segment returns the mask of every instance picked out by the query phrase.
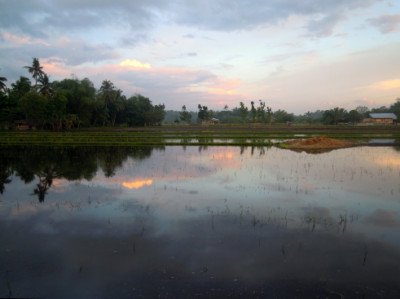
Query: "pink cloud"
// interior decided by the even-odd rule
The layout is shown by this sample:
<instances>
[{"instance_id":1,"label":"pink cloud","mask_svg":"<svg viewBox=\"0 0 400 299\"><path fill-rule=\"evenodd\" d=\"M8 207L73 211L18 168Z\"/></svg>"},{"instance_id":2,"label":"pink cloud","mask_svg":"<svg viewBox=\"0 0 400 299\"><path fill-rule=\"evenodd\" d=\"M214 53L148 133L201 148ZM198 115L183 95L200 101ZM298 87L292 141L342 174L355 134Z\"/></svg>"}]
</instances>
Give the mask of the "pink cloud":
<instances>
[{"instance_id":1,"label":"pink cloud","mask_svg":"<svg viewBox=\"0 0 400 299\"><path fill-rule=\"evenodd\" d=\"M7 33L2 33L2 35L4 39L12 42L19 45L27 45L38 44L42 44L46 46L49 46L49 44L40 39L31 39L30 37L24 36L22 37L8 33L6 32Z\"/></svg>"},{"instance_id":2,"label":"pink cloud","mask_svg":"<svg viewBox=\"0 0 400 299\"><path fill-rule=\"evenodd\" d=\"M58 57L52 57L45 59L39 59L45 71L53 79L61 80L69 77L73 74L80 78L88 78L94 82L98 88L103 80L111 80L117 88L123 90L126 96L130 96L136 93L141 93L157 103L165 103L168 109L178 109L185 103L189 109L196 109L198 103L211 106L220 109L227 104L233 104L237 105L237 101L244 98L238 91L242 84L239 79L226 79L218 77L210 71L195 69L164 67L154 67L135 59L127 60L122 64L107 64L99 66L71 66L66 64L64 60ZM195 102L191 108L189 104L191 101Z\"/></svg>"},{"instance_id":3,"label":"pink cloud","mask_svg":"<svg viewBox=\"0 0 400 299\"><path fill-rule=\"evenodd\" d=\"M361 100L364 102L369 105L374 105L374 101L370 99L369 99L366 97L365 97Z\"/></svg>"}]
</instances>

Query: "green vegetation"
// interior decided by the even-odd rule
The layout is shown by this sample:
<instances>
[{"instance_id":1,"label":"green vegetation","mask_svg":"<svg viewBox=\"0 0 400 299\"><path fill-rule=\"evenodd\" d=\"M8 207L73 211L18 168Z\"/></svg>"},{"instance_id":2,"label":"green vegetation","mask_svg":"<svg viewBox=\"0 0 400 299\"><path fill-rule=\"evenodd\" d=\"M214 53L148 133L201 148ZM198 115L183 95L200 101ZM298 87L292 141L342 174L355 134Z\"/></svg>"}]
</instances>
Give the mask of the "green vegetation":
<instances>
[{"instance_id":1,"label":"green vegetation","mask_svg":"<svg viewBox=\"0 0 400 299\"><path fill-rule=\"evenodd\" d=\"M174 126L174 125L158 127L116 129L111 128L95 129L85 129L61 132L43 131L0 131L0 145L32 145L73 146L77 145L90 146L154 146L177 145L228 145L251 146L270 146L289 139L300 139L323 135L332 138L362 143L370 139L389 139L400 140L400 127L396 126L363 127L355 126L295 126L291 127L283 126L272 126L266 124L257 126L247 125L212 125L208 126L196 125Z\"/></svg>"},{"instance_id":2,"label":"green vegetation","mask_svg":"<svg viewBox=\"0 0 400 299\"><path fill-rule=\"evenodd\" d=\"M161 125L165 115L165 105L152 105L151 100L139 94L134 95L128 98L109 80L104 80L99 90L95 89L93 84L87 77L82 80L74 78L51 82L37 58L33 58L32 66L25 67L34 79L34 86L28 78L22 76L8 89L4 82L8 80L4 77L0 77L0 129L29 128L53 130L53 131L68 130L75 128L94 126L115 126L119 125L136 126L148 126Z\"/></svg>"}]
</instances>

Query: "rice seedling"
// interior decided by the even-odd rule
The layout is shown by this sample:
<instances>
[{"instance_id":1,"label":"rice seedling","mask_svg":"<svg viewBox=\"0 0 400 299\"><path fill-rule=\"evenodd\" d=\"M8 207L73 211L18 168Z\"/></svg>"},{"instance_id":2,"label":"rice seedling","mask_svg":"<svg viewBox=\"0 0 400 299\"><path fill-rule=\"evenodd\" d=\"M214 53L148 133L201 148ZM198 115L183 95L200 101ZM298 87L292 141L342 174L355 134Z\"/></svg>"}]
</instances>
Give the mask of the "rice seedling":
<instances>
[{"instance_id":1,"label":"rice seedling","mask_svg":"<svg viewBox=\"0 0 400 299\"><path fill-rule=\"evenodd\" d=\"M368 249L367 244L364 243L364 255L363 262L363 266L365 266L367 259L368 253Z\"/></svg>"},{"instance_id":2,"label":"rice seedling","mask_svg":"<svg viewBox=\"0 0 400 299\"><path fill-rule=\"evenodd\" d=\"M134 257L136 254L136 239L134 234L133 233L132 240L132 250Z\"/></svg>"},{"instance_id":3,"label":"rice seedling","mask_svg":"<svg viewBox=\"0 0 400 299\"><path fill-rule=\"evenodd\" d=\"M7 279L5 283L8 290L8 295L11 299L13 293L12 290L10 282L9 282Z\"/></svg>"}]
</instances>

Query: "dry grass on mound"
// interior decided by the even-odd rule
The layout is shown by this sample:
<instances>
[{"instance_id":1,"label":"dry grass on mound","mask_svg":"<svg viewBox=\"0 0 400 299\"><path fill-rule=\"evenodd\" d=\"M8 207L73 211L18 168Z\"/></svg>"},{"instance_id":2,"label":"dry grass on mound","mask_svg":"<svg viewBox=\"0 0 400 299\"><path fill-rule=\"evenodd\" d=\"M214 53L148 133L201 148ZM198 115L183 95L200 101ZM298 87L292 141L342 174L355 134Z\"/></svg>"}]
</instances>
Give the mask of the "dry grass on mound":
<instances>
[{"instance_id":1,"label":"dry grass on mound","mask_svg":"<svg viewBox=\"0 0 400 299\"><path fill-rule=\"evenodd\" d=\"M354 143L349 142L335 139L329 138L325 136L321 136L319 137L314 137L306 139L296 140L290 140L285 142L285 144L289 147L287 148L306 149L328 149L345 147L349 147L354 145Z\"/></svg>"}]
</instances>

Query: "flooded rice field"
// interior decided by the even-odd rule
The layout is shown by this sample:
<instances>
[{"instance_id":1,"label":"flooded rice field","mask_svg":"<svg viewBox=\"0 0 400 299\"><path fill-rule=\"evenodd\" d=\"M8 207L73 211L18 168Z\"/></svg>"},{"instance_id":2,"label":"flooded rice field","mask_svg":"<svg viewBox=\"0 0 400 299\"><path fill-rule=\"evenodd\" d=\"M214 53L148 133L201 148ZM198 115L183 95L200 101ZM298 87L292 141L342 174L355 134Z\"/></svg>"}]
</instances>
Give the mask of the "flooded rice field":
<instances>
[{"instance_id":1,"label":"flooded rice field","mask_svg":"<svg viewBox=\"0 0 400 299\"><path fill-rule=\"evenodd\" d=\"M400 288L400 149L395 147L356 147L315 154L280 149L273 147L171 147L91 148L0 147L0 297L98 298L151 297L176 298L233 296L238 297L264 297L397 298Z\"/></svg>"}]
</instances>

